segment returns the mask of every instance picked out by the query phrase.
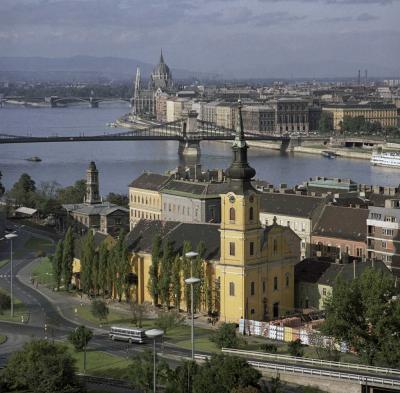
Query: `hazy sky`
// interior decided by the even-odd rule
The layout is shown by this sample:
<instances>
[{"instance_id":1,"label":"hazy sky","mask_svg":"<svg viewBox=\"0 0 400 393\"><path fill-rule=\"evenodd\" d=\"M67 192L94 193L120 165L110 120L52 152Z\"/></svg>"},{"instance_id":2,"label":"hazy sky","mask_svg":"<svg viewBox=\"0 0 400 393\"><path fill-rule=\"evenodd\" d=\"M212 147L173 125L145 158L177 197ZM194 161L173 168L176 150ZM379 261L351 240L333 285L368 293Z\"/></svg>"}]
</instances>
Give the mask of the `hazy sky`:
<instances>
[{"instance_id":1,"label":"hazy sky","mask_svg":"<svg viewBox=\"0 0 400 393\"><path fill-rule=\"evenodd\" d=\"M164 49L166 60L172 67L225 73L230 75L255 77L278 72L300 74L308 71L319 74L330 74L335 63L339 73L351 72L368 67L371 75L387 72L400 73L400 0L151 0L0 0L0 56L35 56L58 57L82 54L101 56L116 56L133 58L152 63L157 62L160 46Z\"/></svg>"}]
</instances>

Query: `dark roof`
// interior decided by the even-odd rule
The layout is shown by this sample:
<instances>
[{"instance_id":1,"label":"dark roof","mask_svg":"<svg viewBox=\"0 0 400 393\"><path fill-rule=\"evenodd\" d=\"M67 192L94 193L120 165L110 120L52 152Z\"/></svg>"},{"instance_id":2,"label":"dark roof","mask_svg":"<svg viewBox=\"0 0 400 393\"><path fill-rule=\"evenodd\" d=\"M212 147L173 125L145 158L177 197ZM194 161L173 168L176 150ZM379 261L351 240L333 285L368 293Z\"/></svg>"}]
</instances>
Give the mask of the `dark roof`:
<instances>
[{"instance_id":1,"label":"dark roof","mask_svg":"<svg viewBox=\"0 0 400 393\"><path fill-rule=\"evenodd\" d=\"M205 258L208 260L216 260L220 258L220 239L219 224L203 224L183 223L171 221L166 221L140 220L128 234L125 240L127 246L130 251L139 252L139 251L151 253L153 239L158 233L163 239L167 239L172 242L174 249L176 253L182 254L182 250L184 241L190 242L195 251L199 242L204 241L206 248L206 253Z\"/></svg>"},{"instance_id":2,"label":"dark roof","mask_svg":"<svg viewBox=\"0 0 400 393\"><path fill-rule=\"evenodd\" d=\"M171 177L166 175L162 175L155 173L145 172L137 178L130 183L129 187L158 191L167 183L170 178Z\"/></svg>"},{"instance_id":3,"label":"dark roof","mask_svg":"<svg viewBox=\"0 0 400 393\"><path fill-rule=\"evenodd\" d=\"M228 183L219 183L197 182L177 180L170 180L162 189L162 193L173 194L173 195L194 197L203 198L219 198L220 194L228 193L229 187Z\"/></svg>"},{"instance_id":4,"label":"dark roof","mask_svg":"<svg viewBox=\"0 0 400 393\"><path fill-rule=\"evenodd\" d=\"M365 242L367 233L367 226L366 221L368 217L369 211L368 209L343 207L328 205L330 206L325 206L323 211L313 231L313 235L330 237Z\"/></svg>"},{"instance_id":5,"label":"dark roof","mask_svg":"<svg viewBox=\"0 0 400 393\"><path fill-rule=\"evenodd\" d=\"M356 261L352 263L344 264L331 263L328 258L311 258L309 259L304 259L295 266L295 279L296 283L302 282L315 283L331 286L334 285L335 280L339 279L347 281L353 280L354 276L354 266L355 268L355 276L358 277L368 268L374 267L373 268L383 272L390 273L390 271L382 261L374 261L374 264L370 261L364 262L360 261Z\"/></svg>"},{"instance_id":6,"label":"dark roof","mask_svg":"<svg viewBox=\"0 0 400 393\"><path fill-rule=\"evenodd\" d=\"M328 259L315 259L307 258L295 265L295 282L302 282L317 283L325 271L330 267L331 263Z\"/></svg>"},{"instance_id":7,"label":"dark roof","mask_svg":"<svg viewBox=\"0 0 400 393\"><path fill-rule=\"evenodd\" d=\"M385 205L385 201L388 199L392 199L399 198L400 196L400 194L398 193L391 195L376 193L369 193L368 196L368 198L373 206L382 207L386 206Z\"/></svg>"},{"instance_id":8,"label":"dark roof","mask_svg":"<svg viewBox=\"0 0 400 393\"><path fill-rule=\"evenodd\" d=\"M310 218L316 208L320 207L325 202L325 198L292 194L278 193L261 193L261 212L265 212L273 214L284 215L299 217L305 217Z\"/></svg>"}]
</instances>

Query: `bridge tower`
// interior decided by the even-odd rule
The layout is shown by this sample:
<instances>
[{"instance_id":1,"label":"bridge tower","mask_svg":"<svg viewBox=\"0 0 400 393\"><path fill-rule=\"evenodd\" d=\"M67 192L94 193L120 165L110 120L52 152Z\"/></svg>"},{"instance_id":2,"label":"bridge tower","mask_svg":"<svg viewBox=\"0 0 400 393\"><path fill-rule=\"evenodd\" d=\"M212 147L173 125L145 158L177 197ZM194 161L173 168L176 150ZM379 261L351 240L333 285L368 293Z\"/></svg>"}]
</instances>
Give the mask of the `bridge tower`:
<instances>
[{"instance_id":1,"label":"bridge tower","mask_svg":"<svg viewBox=\"0 0 400 393\"><path fill-rule=\"evenodd\" d=\"M189 111L187 118L182 120L181 127L183 139L179 141L179 149L178 151L179 155L187 156L192 157L196 157L201 154L200 145L197 126L197 119L198 113L195 111Z\"/></svg>"},{"instance_id":2,"label":"bridge tower","mask_svg":"<svg viewBox=\"0 0 400 393\"><path fill-rule=\"evenodd\" d=\"M90 108L98 108L99 106L99 101L94 98L95 97L91 97L90 96L89 101Z\"/></svg>"},{"instance_id":3,"label":"bridge tower","mask_svg":"<svg viewBox=\"0 0 400 393\"><path fill-rule=\"evenodd\" d=\"M98 171L94 161L91 161L88 168L86 172L86 190L85 203L91 205L101 203L99 191L99 182Z\"/></svg>"}]
</instances>

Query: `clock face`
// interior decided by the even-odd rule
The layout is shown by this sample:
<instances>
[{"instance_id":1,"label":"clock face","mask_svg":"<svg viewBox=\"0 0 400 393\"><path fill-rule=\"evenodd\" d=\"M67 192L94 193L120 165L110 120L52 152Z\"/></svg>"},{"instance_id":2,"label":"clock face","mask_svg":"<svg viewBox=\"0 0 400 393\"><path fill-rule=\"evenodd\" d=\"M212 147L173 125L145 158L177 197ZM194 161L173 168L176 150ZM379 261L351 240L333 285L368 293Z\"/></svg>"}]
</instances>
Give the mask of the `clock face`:
<instances>
[{"instance_id":1,"label":"clock face","mask_svg":"<svg viewBox=\"0 0 400 393\"><path fill-rule=\"evenodd\" d=\"M254 202L254 196L252 195L250 195L249 200L251 203Z\"/></svg>"},{"instance_id":2,"label":"clock face","mask_svg":"<svg viewBox=\"0 0 400 393\"><path fill-rule=\"evenodd\" d=\"M234 195L230 195L229 197L229 201L232 203L236 202L235 201L235 199Z\"/></svg>"}]
</instances>

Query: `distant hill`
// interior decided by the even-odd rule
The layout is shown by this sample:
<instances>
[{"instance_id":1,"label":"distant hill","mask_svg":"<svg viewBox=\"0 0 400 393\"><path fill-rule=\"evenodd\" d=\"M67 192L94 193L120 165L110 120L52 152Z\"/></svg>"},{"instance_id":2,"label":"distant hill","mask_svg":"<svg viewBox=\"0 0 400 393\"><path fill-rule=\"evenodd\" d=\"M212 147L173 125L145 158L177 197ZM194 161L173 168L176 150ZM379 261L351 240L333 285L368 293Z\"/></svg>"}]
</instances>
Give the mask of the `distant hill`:
<instances>
[{"instance_id":1,"label":"distant hill","mask_svg":"<svg viewBox=\"0 0 400 393\"><path fill-rule=\"evenodd\" d=\"M137 66L141 67L141 75L145 80L149 77L154 65L134 59L111 57L75 56L73 57L58 58L36 57L0 57L0 80L25 80L48 81L87 81L118 80L133 81L135 76ZM172 69L173 78L178 79L206 79L215 78L216 76L208 73L198 72L179 69Z\"/></svg>"}]
</instances>

